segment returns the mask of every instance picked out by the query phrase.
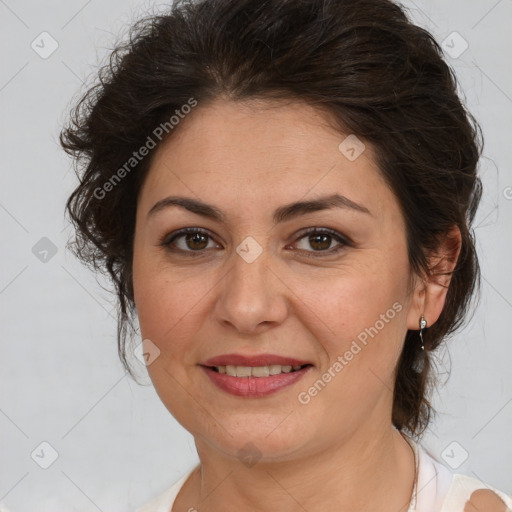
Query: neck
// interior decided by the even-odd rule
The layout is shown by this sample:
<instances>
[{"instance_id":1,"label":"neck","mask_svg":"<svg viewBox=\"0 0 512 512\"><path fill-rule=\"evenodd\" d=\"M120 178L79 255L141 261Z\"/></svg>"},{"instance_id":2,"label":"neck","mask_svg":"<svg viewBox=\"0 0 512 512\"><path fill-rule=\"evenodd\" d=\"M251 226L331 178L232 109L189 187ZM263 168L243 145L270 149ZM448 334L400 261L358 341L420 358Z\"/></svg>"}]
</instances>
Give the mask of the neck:
<instances>
[{"instance_id":1,"label":"neck","mask_svg":"<svg viewBox=\"0 0 512 512\"><path fill-rule=\"evenodd\" d=\"M212 449L211 445L195 440L201 465L188 480L176 499L176 510L192 510L196 508L202 512L210 512L222 510L249 510L253 512L264 512L277 509L283 512L293 512L304 509L309 512L356 511L407 512L411 498L415 475L414 456L411 448L395 428L381 426L365 429L359 428L336 446L331 445L323 452L319 451L286 461L267 461L263 458L255 464L249 467Z\"/></svg>"}]
</instances>

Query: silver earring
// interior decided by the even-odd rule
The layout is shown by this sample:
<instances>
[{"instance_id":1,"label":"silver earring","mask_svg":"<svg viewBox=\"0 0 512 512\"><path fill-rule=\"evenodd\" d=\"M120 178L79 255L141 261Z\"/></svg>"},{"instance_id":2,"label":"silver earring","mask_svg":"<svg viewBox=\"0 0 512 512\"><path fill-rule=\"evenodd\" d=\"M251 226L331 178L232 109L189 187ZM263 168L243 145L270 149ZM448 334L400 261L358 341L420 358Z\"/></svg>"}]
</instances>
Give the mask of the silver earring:
<instances>
[{"instance_id":1,"label":"silver earring","mask_svg":"<svg viewBox=\"0 0 512 512\"><path fill-rule=\"evenodd\" d=\"M421 340L422 346L421 344L421 349L424 350L423 331L427 326L427 323L423 315L422 315L420 319L419 324L420 329L419 334Z\"/></svg>"}]
</instances>

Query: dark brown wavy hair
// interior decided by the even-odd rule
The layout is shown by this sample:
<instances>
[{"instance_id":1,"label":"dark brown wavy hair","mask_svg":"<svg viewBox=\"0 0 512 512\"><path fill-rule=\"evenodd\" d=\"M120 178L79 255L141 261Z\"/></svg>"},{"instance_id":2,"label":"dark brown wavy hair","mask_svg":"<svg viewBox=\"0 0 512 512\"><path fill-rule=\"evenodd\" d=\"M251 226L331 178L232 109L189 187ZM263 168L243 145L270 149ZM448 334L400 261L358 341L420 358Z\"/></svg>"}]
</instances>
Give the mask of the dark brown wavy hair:
<instances>
[{"instance_id":1,"label":"dark brown wavy hair","mask_svg":"<svg viewBox=\"0 0 512 512\"><path fill-rule=\"evenodd\" d=\"M478 297L480 274L471 226L481 195L481 184L476 171L483 144L480 127L458 97L456 77L431 34L411 22L403 8L388 0L178 0L164 12L149 15L130 26L129 37L115 46L107 63L100 67L97 79L72 108L69 122L60 135L61 146L73 157L79 183L65 205L76 232L68 245L74 254L96 271L106 272L113 282L118 303L118 351L124 366L133 375L126 354L126 340L135 333L135 311L132 278L132 250L138 193L151 164L151 154L136 161L106 193L105 184L127 163L161 124L166 122L193 98L201 106L223 95L234 101L249 99L299 100L332 114L341 133L353 134L374 147L381 173L395 194L405 218L409 258L413 272L431 279L437 272L428 266L428 258L451 227L458 226L462 236L461 252L448 289L446 303L439 320L425 331L425 352L421 350L417 330L408 330L396 371L392 423L416 436L425 432L434 411L428 397L434 385L432 351L468 317L473 297ZM170 128L161 140L174 134Z\"/></svg>"}]
</instances>

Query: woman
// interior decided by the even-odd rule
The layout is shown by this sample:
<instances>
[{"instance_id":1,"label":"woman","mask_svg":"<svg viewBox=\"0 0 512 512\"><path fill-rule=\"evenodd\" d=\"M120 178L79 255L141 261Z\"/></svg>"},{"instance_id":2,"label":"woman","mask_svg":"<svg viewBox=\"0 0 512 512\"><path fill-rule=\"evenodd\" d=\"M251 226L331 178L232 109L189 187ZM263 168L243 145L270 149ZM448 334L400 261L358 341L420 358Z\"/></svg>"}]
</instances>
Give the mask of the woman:
<instances>
[{"instance_id":1,"label":"woman","mask_svg":"<svg viewBox=\"0 0 512 512\"><path fill-rule=\"evenodd\" d=\"M455 78L430 34L410 22L401 8L388 0L209 0L176 3L168 14L144 19L135 26L129 43L119 47L100 74L102 83L85 95L60 141L81 167L80 183L66 204L77 231L75 253L86 262L111 274L119 300L118 350L129 372L126 341L138 320L146 365L156 390L167 409L194 436L200 463L140 511L296 510L319 511L503 511L512 506L511 497L473 478L451 473L416 442L430 422L431 355L446 336L462 324L479 281L479 268L470 227L481 196L476 169L482 146L478 126L457 97Z\"/></svg>"}]
</instances>

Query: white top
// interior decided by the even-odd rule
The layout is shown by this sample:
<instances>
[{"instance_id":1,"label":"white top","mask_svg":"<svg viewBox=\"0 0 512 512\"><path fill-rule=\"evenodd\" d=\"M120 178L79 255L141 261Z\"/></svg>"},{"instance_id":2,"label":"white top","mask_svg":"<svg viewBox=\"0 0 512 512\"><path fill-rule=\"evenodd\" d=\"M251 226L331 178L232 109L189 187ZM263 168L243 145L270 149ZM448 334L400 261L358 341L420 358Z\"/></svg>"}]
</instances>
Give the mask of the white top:
<instances>
[{"instance_id":1,"label":"white top","mask_svg":"<svg viewBox=\"0 0 512 512\"><path fill-rule=\"evenodd\" d=\"M413 499L407 512L464 512L465 505L473 492L478 489L487 489L495 492L512 512L512 497L472 477L461 474L454 474L411 438L407 436L407 439L415 451L417 467L417 487L413 492ZM178 493L188 478L197 467L196 465L166 490L140 508L135 512L170 512Z\"/></svg>"}]
</instances>

